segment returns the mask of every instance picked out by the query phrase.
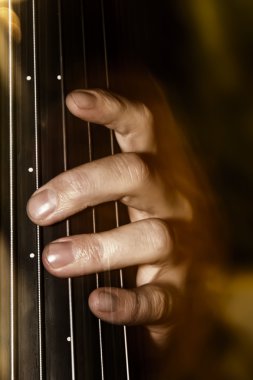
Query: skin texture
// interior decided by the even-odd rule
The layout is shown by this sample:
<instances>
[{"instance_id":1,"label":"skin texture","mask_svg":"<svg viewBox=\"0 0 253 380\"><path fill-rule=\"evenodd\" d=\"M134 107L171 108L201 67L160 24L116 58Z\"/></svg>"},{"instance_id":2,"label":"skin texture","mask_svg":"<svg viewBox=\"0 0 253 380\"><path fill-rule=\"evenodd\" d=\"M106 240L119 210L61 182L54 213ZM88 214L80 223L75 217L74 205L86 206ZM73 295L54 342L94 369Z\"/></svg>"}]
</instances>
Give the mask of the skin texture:
<instances>
[{"instance_id":1,"label":"skin texture","mask_svg":"<svg viewBox=\"0 0 253 380\"><path fill-rule=\"evenodd\" d=\"M119 200L128 206L131 223L107 232L61 238L45 247L43 254L43 262L46 269L52 274L59 277L72 277L114 269L126 268L133 265L138 267L136 283L137 287L131 290L102 288L94 290L89 297L89 306L96 316L111 323L131 325L145 325L155 344L162 346L166 343L173 323L179 296L183 289L188 260L175 260L176 254L173 220L180 220L187 224L191 224L193 217L192 207L186 196L172 185L163 169L168 160L166 155L160 153L159 147L161 143L156 136L155 117L148 107L142 103L129 100L121 96L100 90L77 90L68 95L66 102L68 109L76 116L87 121L105 125L114 130L122 153L80 166L57 176L34 193L28 202L27 211L30 218L34 223L44 226L63 220L87 207L108 201Z\"/></svg>"},{"instance_id":2,"label":"skin texture","mask_svg":"<svg viewBox=\"0 0 253 380\"><path fill-rule=\"evenodd\" d=\"M94 234L64 237L53 242L44 248L43 261L45 268L53 275L60 277L72 277L114 269L137 266L136 289L99 288L90 293L89 305L94 315L110 323L145 326L148 337L147 344L143 343L150 351L150 360L145 361L152 366L154 379L180 378L194 370L194 365L198 370L204 341L209 329L208 321L211 315L207 304L209 300L203 285L207 278L208 259L220 255L213 221L217 221L209 191L185 139L174 119L166 98L161 88L145 70L129 71L129 66L125 72L110 72L110 87L113 92L98 90L77 90L68 95L66 104L70 112L80 119L101 124L114 131L122 153L92 162L63 173L42 186L28 201L27 209L28 215L33 222L44 227L65 219L87 207L118 199L128 207L130 223L113 230ZM6 2L0 0L0 33L3 51L7 51L7 21ZM19 43L21 36L20 25L17 16L12 12L12 23L13 39ZM6 67L0 62L0 74L5 86Z\"/></svg>"},{"instance_id":3,"label":"skin texture","mask_svg":"<svg viewBox=\"0 0 253 380\"><path fill-rule=\"evenodd\" d=\"M122 153L86 164L61 174L43 186L31 196L27 206L28 215L33 222L44 227L65 219L87 207L96 205L107 201L118 200L128 207L130 224L110 231L94 234L65 237L53 242L43 249L43 265L53 275L60 277L72 277L133 266L137 266L136 288L130 290L111 288L102 288L94 290L89 296L89 307L96 316L109 323L144 326L155 347L163 350L168 347L172 331L187 307L183 301L188 290L187 283L188 277L205 273L202 266L200 272L197 263L205 251L205 257L214 252L210 239L212 227L210 225L211 216L207 193L200 185L200 176L196 170L186 142L174 120L166 98L158 85L149 75L142 71L121 73L113 72L111 76L111 87L114 92L107 92L103 90L77 90L68 95L66 104L70 112L80 119L98 124L102 124L114 131ZM9 13L5 2L0 1L0 25L6 33ZM12 11L12 23L13 37L17 43L21 38L20 24L17 16ZM0 66L1 78L7 77L4 72L5 68ZM196 293L191 282L191 292Z\"/></svg>"}]
</instances>

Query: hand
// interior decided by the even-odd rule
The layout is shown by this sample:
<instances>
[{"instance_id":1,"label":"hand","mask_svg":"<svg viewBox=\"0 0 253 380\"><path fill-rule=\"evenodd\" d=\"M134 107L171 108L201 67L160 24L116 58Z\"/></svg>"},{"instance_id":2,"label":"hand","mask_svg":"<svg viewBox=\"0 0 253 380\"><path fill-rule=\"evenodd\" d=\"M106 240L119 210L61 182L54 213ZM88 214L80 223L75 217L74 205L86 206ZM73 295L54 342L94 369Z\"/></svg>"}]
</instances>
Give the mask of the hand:
<instances>
[{"instance_id":1,"label":"hand","mask_svg":"<svg viewBox=\"0 0 253 380\"><path fill-rule=\"evenodd\" d=\"M162 347L166 344L171 327L175 321L179 296L183 289L188 260L179 257L177 243L174 236L179 234L173 227L173 221L180 221L184 224L191 224L194 212L181 183L187 183L187 174L184 178L185 168L181 167L182 160L181 149L174 132L175 126L168 109L164 110L164 105L155 104L151 112L144 104L130 101L125 98L99 90L74 91L66 98L67 106L74 115L86 121L104 125L114 131L122 153L92 162L63 173L53 179L36 191L30 199L27 208L29 217L34 223L44 226L63 220L87 207L114 200L119 200L128 206L131 223L107 232L85 235L65 237L51 243L43 251L43 262L46 269L52 274L59 277L71 277L137 265L136 289L129 290L112 288L100 288L93 291L89 298L89 304L92 311L96 316L111 323L131 325L145 325L154 343ZM173 155L177 150L177 157L170 158L170 147ZM173 140L168 138L174 135Z\"/></svg>"}]
</instances>

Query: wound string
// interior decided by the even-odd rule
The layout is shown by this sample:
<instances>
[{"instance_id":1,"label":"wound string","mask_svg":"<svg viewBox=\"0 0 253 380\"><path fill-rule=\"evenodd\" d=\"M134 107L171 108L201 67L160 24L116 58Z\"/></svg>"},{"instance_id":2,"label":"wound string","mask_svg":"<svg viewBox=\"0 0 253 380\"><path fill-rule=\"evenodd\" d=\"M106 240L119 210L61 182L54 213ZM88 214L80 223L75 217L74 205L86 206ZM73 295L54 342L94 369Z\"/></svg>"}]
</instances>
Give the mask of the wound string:
<instances>
[{"instance_id":1,"label":"wound string","mask_svg":"<svg viewBox=\"0 0 253 380\"><path fill-rule=\"evenodd\" d=\"M59 36L60 63L61 85L61 94L62 126L63 148L63 153L64 171L67 171L68 167L67 162L67 152L66 129L66 124L65 101L64 78L63 56L63 52L62 29L62 17L61 0L58 0L58 14ZM75 356L74 337L73 314L72 279L68 277L68 286L69 308L70 335L71 355L71 370L72 380L75 380ZM70 236L70 222L68 219L66 222L66 236Z\"/></svg>"},{"instance_id":2,"label":"wound string","mask_svg":"<svg viewBox=\"0 0 253 380\"><path fill-rule=\"evenodd\" d=\"M85 88L88 88L87 62L86 51L85 26L84 23L84 15L83 0L80 0L81 7L82 23L82 30L83 50L84 72L84 84ZM104 380L104 360L103 349L102 330L102 326L101 319L98 319L98 330L99 342L100 362L101 376L101 380ZM88 140L88 142L89 162L93 161L92 138L92 127L90 123L91 122L87 122ZM93 233L96 233L97 229L96 224L96 212L95 207L92 207L92 217ZM96 273L96 287L98 290L99 286L99 275L100 274Z\"/></svg>"},{"instance_id":3,"label":"wound string","mask_svg":"<svg viewBox=\"0 0 253 380\"><path fill-rule=\"evenodd\" d=\"M39 133L38 110L38 92L37 69L37 21L36 0L32 0L32 28L33 50L33 66L34 88L34 121L35 143L35 173L36 191L40 185L40 175L39 144ZM37 248L37 281L38 303L38 327L39 349L39 376L40 380L43 380L43 346L42 323L42 289L41 284L42 280L41 269L41 251L40 242L41 238L40 233L40 227L36 226L37 238L36 242Z\"/></svg>"},{"instance_id":4,"label":"wound string","mask_svg":"<svg viewBox=\"0 0 253 380\"><path fill-rule=\"evenodd\" d=\"M14 229L14 159L14 131L13 108L14 95L13 93L14 89L13 82L13 37L12 24L13 20L12 11L12 1L8 0L8 69L9 81L8 85L9 95L9 181L10 201L9 205L10 229L10 236L9 234L10 244L10 369L11 373L10 374L11 380L15 380L15 338L16 334L15 325L15 283L14 285L15 277L15 266Z\"/></svg>"},{"instance_id":5,"label":"wound string","mask_svg":"<svg viewBox=\"0 0 253 380\"><path fill-rule=\"evenodd\" d=\"M109 91L110 88L109 72L108 63L108 55L107 51L106 34L105 17L104 4L104 0L101 0L102 23L103 31L104 54L105 72L106 82L106 86ZM129 363L128 349L127 332L126 326L125 325L123 326L125 353L125 358L126 370L127 380L130 380ZM111 128L110 130L111 152L112 156L115 153L114 134L113 130ZM119 221L119 214L118 201L115 201L115 211L116 227L118 228L120 224ZM119 270L120 280L120 285L122 289L124 287L123 278L123 273L122 269Z\"/></svg>"}]
</instances>

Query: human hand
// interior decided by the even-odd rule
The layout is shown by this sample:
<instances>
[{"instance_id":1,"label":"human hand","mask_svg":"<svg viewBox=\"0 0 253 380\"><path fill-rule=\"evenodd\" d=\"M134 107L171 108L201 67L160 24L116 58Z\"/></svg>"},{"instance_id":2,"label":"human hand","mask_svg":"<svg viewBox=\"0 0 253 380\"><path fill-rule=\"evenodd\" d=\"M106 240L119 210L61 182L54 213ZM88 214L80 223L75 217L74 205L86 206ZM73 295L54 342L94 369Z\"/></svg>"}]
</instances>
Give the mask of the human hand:
<instances>
[{"instance_id":1,"label":"human hand","mask_svg":"<svg viewBox=\"0 0 253 380\"><path fill-rule=\"evenodd\" d=\"M137 266L136 288L131 290L111 288L100 288L93 291L89 298L89 304L92 311L98 318L115 324L138 325L145 325L155 344L163 347L166 343L177 313L179 293L183 290L188 259L179 260L177 256L177 247L174 240L173 221L181 221L187 224L192 221L192 207L182 189L177 187L176 175L173 171L168 155L176 149L170 140L164 149L166 133L160 129L173 121L164 115L164 120L159 119L162 110L155 106L152 112L143 104L129 101L125 98L99 90L89 91L74 91L67 98L67 106L74 115L86 121L104 125L114 131L122 153L89 163L63 173L54 178L35 192L28 202L28 215L34 223L44 226L63 220L87 207L110 201L118 200L128 206L130 223L110 231L94 234L64 237L48 245L43 251L43 262L46 269L52 274L59 277L72 277L132 266Z\"/></svg>"}]
</instances>

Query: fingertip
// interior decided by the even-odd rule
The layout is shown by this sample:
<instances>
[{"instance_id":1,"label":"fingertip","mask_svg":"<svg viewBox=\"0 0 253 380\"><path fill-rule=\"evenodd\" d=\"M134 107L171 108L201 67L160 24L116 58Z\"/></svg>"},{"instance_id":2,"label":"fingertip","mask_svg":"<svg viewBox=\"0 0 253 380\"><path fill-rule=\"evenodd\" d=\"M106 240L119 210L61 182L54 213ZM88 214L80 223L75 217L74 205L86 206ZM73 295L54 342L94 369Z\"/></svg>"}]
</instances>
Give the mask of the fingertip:
<instances>
[{"instance_id":1,"label":"fingertip","mask_svg":"<svg viewBox=\"0 0 253 380\"><path fill-rule=\"evenodd\" d=\"M108 313L112 313L116 311L119 303L118 297L112 289L97 289L91 293L89 297L89 306L94 313L94 314L99 315Z\"/></svg>"},{"instance_id":2,"label":"fingertip","mask_svg":"<svg viewBox=\"0 0 253 380\"><path fill-rule=\"evenodd\" d=\"M51 272L55 272L51 270L53 269L52 268L48 260L48 244L44 249L42 254L41 257L42 263L45 269L50 273L54 275L56 274Z\"/></svg>"},{"instance_id":3,"label":"fingertip","mask_svg":"<svg viewBox=\"0 0 253 380\"><path fill-rule=\"evenodd\" d=\"M30 219L35 223L42 225L46 225L47 223L46 219L53 213L56 208L58 203L57 194L52 190L48 189L44 189L34 193L30 199L28 200L27 207L27 214Z\"/></svg>"},{"instance_id":4,"label":"fingertip","mask_svg":"<svg viewBox=\"0 0 253 380\"><path fill-rule=\"evenodd\" d=\"M45 269L52 275L60 278L64 278L75 277L81 274L76 271L72 264L75 262L75 257L72 248L72 241L70 237L65 237L56 240L52 242L45 246L42 255L42 262Z\"/></svg>"},{"instance_id":5,"label":"fingertip","mask_svg":"<svg viewBox=\"0 0 253 380\"><path fill-rule=\"evenodd\" d=\"M97 99L96 98L95 94L88 91L82 90L75 90L68 94L66 98L66 104L69 110L73 113L79 115L80 111L85 110L89 110L93 108L96 104Z\"/></svg>"}]
</instances>

